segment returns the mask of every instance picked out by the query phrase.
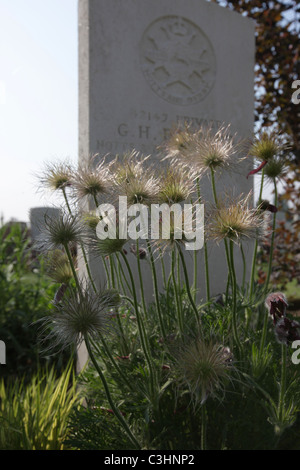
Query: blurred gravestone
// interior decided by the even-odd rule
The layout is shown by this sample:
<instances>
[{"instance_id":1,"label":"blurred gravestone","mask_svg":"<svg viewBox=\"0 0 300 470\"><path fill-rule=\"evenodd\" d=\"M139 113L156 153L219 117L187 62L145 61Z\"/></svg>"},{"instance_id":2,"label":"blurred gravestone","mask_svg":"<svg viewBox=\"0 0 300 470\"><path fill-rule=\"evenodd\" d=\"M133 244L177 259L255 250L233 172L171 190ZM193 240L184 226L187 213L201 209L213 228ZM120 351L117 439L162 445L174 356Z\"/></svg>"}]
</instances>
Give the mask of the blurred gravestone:
<instances>
[{"instance_id":1,"label":"blurred gravestone","mask_svg":"<svg viewBox=\"0 0 300 470\"><path fill-rule=\"evenodd\" d=\"M41 234L45 228L45 220L53 218L59 217L60 213L61 213L60 209L52 207L36 207L30 209L30 228L32 240L34 241L40 238Z\"/></svg>"},{"instance_id":2,"label":"blurred gravestone","mask_svg":"<svg viewBox=\"0 0 300 470\"><path fill-rule=\"evenodd\" d=\"M0 341L0 365L5 365L6 363L6 347L5 343L1 340Z\"/></svg>"}]
</instances>

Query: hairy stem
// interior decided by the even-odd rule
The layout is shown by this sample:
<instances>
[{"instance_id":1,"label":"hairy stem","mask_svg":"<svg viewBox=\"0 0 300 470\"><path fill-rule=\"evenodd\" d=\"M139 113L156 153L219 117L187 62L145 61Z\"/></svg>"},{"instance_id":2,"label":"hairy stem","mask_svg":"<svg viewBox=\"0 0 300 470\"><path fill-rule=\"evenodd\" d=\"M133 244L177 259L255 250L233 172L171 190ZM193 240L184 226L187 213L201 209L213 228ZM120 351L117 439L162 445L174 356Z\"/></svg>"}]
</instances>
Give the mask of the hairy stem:
<instances>
[{"instance_id":1,"label":"hairy stem","mask_svg":"<svg viewBox=\"0 0 300 470\"><path fill-rule=\"evenodd\" d=\"M157 277L154 260L153 255L151 248L150 242L147 240L147 246L150 258L150 263L151 267L152 275L154 290L155 300L158 317L161 331L164 341L166 338L166 334L164 324L163 322L161 309L159 299L158 285L157 281Z\"/></svg>"},{"instance_id":2,"label":"hairy stem","mask_svg":"<svg viewBox=\"0 0 300 470\"><path fill-rule=\"evenodd\" d=\"M144 288L143 278L141 268L141 263L139 251L139 241L137 238L136 243L136 252L137 262L138 272L140 284L141 297L144 315L146 319L147 316L147 310L145 301Z\"/></svg>"},{"instance_id":3,"label":"hairy stem","mask_svg":"<svg viewBox=\"0 0 300 470\"><path fill-rule=\"evenodd\" d=\"M192 308L195 314L196 319L199 329L200 333L202 333L201 323L201 319L197 308L192 295L191 292L189 282L188 273L184 257L184 255L182 252L181 248L178 244L178 251L181 261L182 264L185 281L186 289Z\"/></svg>"},{"instance_id":4,"label":"hairy stem","mask_svg":"<svg viewBox=\"0 0 300 470\"><path fill-rule=\"evenodd\" d=\"M257 251L258 247L258 242L259 241L255 240L253 255L252 259L252 263L250 279L249 296L249 298L251 298L253 293L256 264ZM260 205L262 198L263 189L264 181L264 168L262 171L260 189L258 201L258 206Z\"/></svg>"},{"instance_id":5,"label":"hairy stem","mask_svg":"<svg viewBox=\"0 0 300 470\"><path fill-rule=\"evenodd\" d=\"M275 212L274 211L273 218L272 232L269 259L268 271L265 286L265 291L267 291L270 280L270 278L272 271L273 254L274 248L274 243L276 227L276 217L277 213ZM276 208L277 206L278 199L277 186L276 180L274 177L274 194L275 192L274 200L274 204Z\"/></svg>"},{"instance_id":6,"label":"hairy stem","mask_svg":"<svg viewBox=\"0 0 300 470\"><path fill-rule=\"evenodd\" d=\"M152 387L152 392L154 388L153 375L153 367L150 350L146 334L142 320L140 316L139 308L138 303L134 280L130 266L125 254L121 252L123 258L131 281L132 287L132 292L134 303L136 317L138 328L141 344L145 357L146 361L148 364L150 375Z\"/></svg>"},{"instance_id":7,"label":"hairy stem","mask_svg":"<svg viewBox=\"0 0 300 470\"><path fill-rule=\"evenodd\" d=\"M286 344L282 344L281 347L281 377L280 388L279 397L278 412L279 420L283 420L284 406L284 401L286 389L286 372L287 352L287 348Z\"/></svg>"},{"instance_id":8,"label":"hairy stem","mask_svg":"<svg viewBox=\"0 0 300 470\"><path fill-rule=\"evenodd\" d=\"M234 247L233 242L234 241L230 240L230 262L232 285L232 312L233 330L235 341L240 352L241 350L241 345L239 339L237 325L237 284L235 268L234 259Z\"/></svg>"},{"instance_id":9,"label":"hairy stem","mask_svg":"<svg viewBox=\"0 0 300 470\"><path fill-rule=\"evenodd\" d=\"M176 281L175 272L175 252L173 249L172 254L172 258L171 273L173 286L174 290L175 300L176 309L178 325L180 333L182 336L183 330L182 308L180 308L179 299Z\"/></svg>"},{"instance_id":10,"label":"hairy stem","mask_svg":"<svg viewBox=\"0 0 300 470\"><path fill-rule=\"evenodd\" d=\"M94 292L97 293L97 290L91 273L87 257L85 249L82 242L80 242L80 246L84 259L84 261L88 276L92 285ZM65 188L62 189L65 202L70 215L73 217L72 211L69 204L68 199Z\"/></svg>"},{"instance_id":11,"label":"hairy stem","mask_svg":"<svg viewBox=\"0 0 300 470\"><path fill-rule=\"evenodd\" d=\"M138 441L133 434L127 422L120 411L116 406L113 400L106 380L104 375L95 358L91 347L89 339L86 334L84 338L87 349L90 358L96 370L99 375L103 385L106 395L107 399L114 414L120 423L126 434L136 449L141 449L141 446Z\"/></svg>"}]
</instances>

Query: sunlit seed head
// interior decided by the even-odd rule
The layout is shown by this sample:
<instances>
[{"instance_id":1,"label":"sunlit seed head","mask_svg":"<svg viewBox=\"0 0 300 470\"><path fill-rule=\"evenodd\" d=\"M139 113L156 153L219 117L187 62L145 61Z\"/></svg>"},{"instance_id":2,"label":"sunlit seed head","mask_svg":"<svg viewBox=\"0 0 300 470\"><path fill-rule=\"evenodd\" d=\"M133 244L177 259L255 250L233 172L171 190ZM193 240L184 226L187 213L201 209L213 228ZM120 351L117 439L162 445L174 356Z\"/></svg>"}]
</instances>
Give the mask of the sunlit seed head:
<instances>
[{"instance_id":1,"label":"sunlit seed head","mask_svg":"<svg viewBox=\"0 0 300 470\"><path fill-rule=\"evenodd\" d=\"M280 133L274 132L263 131L259 136L255 138L249 151L249 155L254 157L263 162L268 161L278 156L283 152L289 148L288 144L284 140Z\"/></svg>"},{"instance_id":2,"label":"sunlit seed head","mask_svg":"<svg viewBox=\"0 0 300 470\"><path fill-rule=\"evenodd\" d=\"M78 199L84 198L88 197L95 201L96 201L99 195L107 194L111 185L109 168L103 159L103 161L99 163L96 163L96 159L95 157L90 160L88 164L80 166L74 175L72 182Z\"/></svg>"},{"instance_id":3,"label":"sunlit seed head","mask_svg":"<svg viewBox=\"0 0 300 470\"><path fill-rule=\"evenodd\" d=\"M193 170L195 175L200 176L210 170L217 170L218 168L229 169L234 169L239 162L243 160L244 142L241 140L237 140L236 135L232 135L230 126L222 126L215 130L211 127L201 126L197 131L185 130L177 133L184 142L180 145L176 145L176 135L178 141L179 137L175 133L165 146L166 148L166 158L174 158L179 165L183 165Z\"/></svg>"},{"instance_id":4,"label":"sunlit seed head","mask_svg":"<svg viewBox=\"0 0 300 470\"><path fill-rule=\"evenodd\" d=\"M237 154L243 150L243 141L237 139L235 135L232 135L230 126L221 126L215 131L212 127L207 128L201 127L198 133L198 151L196 156L195 154L195 160L194 164L200 168L207 169L230 168L237 164L236 160ZM244 156L240 155L239 160L240 162Z\"/></svg>"},{"instance_id":5,"label":"sunlit seed head","mask_svg":"<svg viewBox=\"0 0 300 470\"><path fill-rule=\"evenodd\" d=\"M186 123L183 128L179 127L172 130L170 136L167 140L161 147L167 159L168 158L179 157L183 156L187 156L193 152L195 145L195 132L190 129Z\"/></svg>"},{"instance_id":6,"label":"sunlit seed head","mask_svg":"<svg viewBox=\"0 0 300 470\"><path fill-rule=\"evenodd\" d=\"M74 169L71 163L67 162L55 162L53 163L49 163L45 164L45 168L41 176L38 177L42 186L46 189L49 189L53 191L62 190L66 190L64 189L71 185L74 172Z\"/></svg>"},{"instance_id":7,"label":"sunlit seed head","mask_svg":"<svg viewBox=\"0 0 300 470\"><path fill-rule=\"evenodd\" d=\"M226 238L235 242L238 243L244 238L261 240L265 235L265 219L262 213L253 208L249 207L252 196L252 191L248 195L233 199L227 195L211 212L208 217L207 230L208 237L218 242Z\"/></svg>"},{"instance_id":8,"label":"sunlit seed head","mask_svg":"<svg viewBox=\"0 0 300 470\"><path fill-rule=\"evenodd\" d=\"M146 157L134 149L132 152L128 152L122 155L117 155L115 159L109 164L109 169L112 176L113 181L118 184L130 183L134 179L140 177L143 173L146 163L149 157Z\"/></svg>"},{"instance_id":9,"label":"sunlit seed head","mask_svg":"<svg viewBox=\"0 0 300 470\"><path fill-rule=\"evenodd\" d=\"M141 204L146 205L150 205L157 202L159 187L159 182L154 170L148 162L148 158L137 152L131 152L130 154L126 154L121 157L118 157L110 166L113 184L111 190L116 202L120 196L126 196L128 205Z\"/></svg>"},{"instance_id":10,"label":"sunlit seed head","mask_svg":"<svg viewBox=\"0 0 300 470\"><path fill-rule=\"evenodd\" d=\"M165 203L170 204L177 203L181 203L185 201L190 202L190 199L194 196L195 190L195 185L193 175L185 168L181 168L170 166L161 174L160 179L159 203Z\"/></svg>"}]
</instances>

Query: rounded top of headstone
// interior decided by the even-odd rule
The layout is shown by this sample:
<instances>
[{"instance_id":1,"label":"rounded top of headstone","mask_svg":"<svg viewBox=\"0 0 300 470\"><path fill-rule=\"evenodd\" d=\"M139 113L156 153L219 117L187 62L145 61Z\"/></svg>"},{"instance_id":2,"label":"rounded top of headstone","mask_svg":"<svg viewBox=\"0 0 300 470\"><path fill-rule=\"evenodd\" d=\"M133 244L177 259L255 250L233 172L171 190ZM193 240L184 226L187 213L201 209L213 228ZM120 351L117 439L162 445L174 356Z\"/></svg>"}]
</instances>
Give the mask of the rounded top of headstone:
<instances>
[{"instance_id":1,"label":"rounded top of headstone","mask_svg":"<svg viewBox=\"0 0 300 470\"><path fill-rule=\"evenodd\" d=\"M215 81L216 71L216 62L214 50L209 40L200 27L188 19L171 15L158 18L149 25L143 34L140 44L140 61L142 70L146 79L154 92L162 98L176 105L193 105L204 99L212 89Z\"/></svg>"}]
</instances>

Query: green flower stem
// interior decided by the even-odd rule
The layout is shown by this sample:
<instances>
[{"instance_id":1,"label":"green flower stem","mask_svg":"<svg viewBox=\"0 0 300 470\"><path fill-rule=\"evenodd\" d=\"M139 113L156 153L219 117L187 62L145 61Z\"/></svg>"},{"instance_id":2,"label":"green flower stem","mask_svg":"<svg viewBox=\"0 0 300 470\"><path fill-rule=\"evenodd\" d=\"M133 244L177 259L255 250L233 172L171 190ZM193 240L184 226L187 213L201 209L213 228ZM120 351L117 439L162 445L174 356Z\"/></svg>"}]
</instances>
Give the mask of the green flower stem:
<instances>
[{"instance_id":1,"label":"green flower stem","mask_svg":"<svg viewBox=\"0 0 300 470\"><path fill-rule=\"evenodd\" d=\"M201 410L201 450L206 450L206 434L207 416L207 412L205 404L203 404Z\"/></svg>"},{"instance_id":2,"label":"green flower stem","mask_svg":"<svg viewBox=\"0 0 300 470\"><path fill-rule=\"evenodd\" d=\"M257 251L258 247L258 242L259 241L255 240L253 255L252 259L252 263L250 279L249 296L250 300L251 298L253 293L256 264ZM262 171L260 189L258 201L258 207L260 204L262 199L264 180L264 169L262 169Z\"/></svg>"},{"instance_id":3,"label":"green flower stem","mask_svg":"<svg viewBox=\"0 0 300 470\"><path fill-rule=\"evenodd\" d=\"M110 270L111 282L112 288L115 288L116 286L115 277L114 266L113 262L112 255L109 255L109 262Z\"/></svg>"},{"instance_id":4,"label":"green flower stem","mask_svg":"<svg viewBox=\"0 0 300 470\"><path fill-rule=\"evenodd\" d=\"M144 315L146 319L147 316L147 310L145 301L144 288L143 278L141 270L141 262L139 252L139 241L137 238L136 243L136 253L138 272L140 284L141 298L143 309Z\"/></svg>"},{"instance_id":5,"label":"green flower stem","mask_svg":"<svg viewBox=\"0 0 300 470\"><path fill-rule=\"evenodd\" d=\"M182 296L181 281L180 264L180 258L178 253L176 253L176 258L177 276L178 296L179 300L179 307L182 311L183 306L182 303Z\"/></svg>"},{"instance_id":6,"label":"green flower stem","mask_svg":"<svg viewBox=\"0 0 300 470\"><path fill-rule=\"evenodd\" d=\"M205 240L204 243L204 251L205 269L206 288L206 292L207 302L211 301L210 300L210 285L209 270L208 257L207 244Z\"/></svg>"},{"instance_id":7,"label":"green flower stem","mask_svg":"<svg viewBox=\"0 0 300 470\"><path fill-rule=\"evenodd\" d=\"M272 269L273 254L276 223L276 211L273 216L272 236L271 241L268 270L267 277L265 284L265 293L267 293L269 283ZM265 310L265 314L263 327L260 348L260 352L262 355L267 333L268 323L268 313L266 309ZM274 180L275 198L274 203L276 207L277 205L277 186L275 178Z\"/></svg>"},{"instance_id":8,"label":"green flower stem","mask_svg":"<svg viewBox=\"0 0 300 470\"><path fill-rule=\"evenodd\" d=\"M66 189L64 188L62 188L62 190L65 202L70 215L73 217L72 211L69 204L68 199L66 192Z\"/></svg>"},{"instance_id":9,"label":"green flower stem","mask_svg":"<svg viewBox=\"0 0 300 470\"><path fill-rule=\"evenodd\" d=\"M260 357L264 356L263 355L265 344L267 332L269 318L269 314L267 310L263 304L262 307L264 314L264 320L261 338L260 345Z\"/></svg>"},{"instance_id":10,"label":"green flower stem","mask_svg":"<svg viewBox=\"0 0 300 470\"><path fill-rule=\"evenodd\" d=\"M97 293L97 290L91 273L89 265L87 258L87 256L82 242L81 241L80 245L83 255L86 269L88 274L88 276L92 285L94 292Z\"/></svg>"},{"instance_id":11,"label":"green flower stem","mask_svg":"<svg viewBox=\"0 0 300 470\"><path fill-rule=\"evenodd\" d=\"M225 252L226 256L227 263L228 269L228 276L226 290L226 303L228 303L229 289L229 285L231 284L232 286L233 282L232 277L231 266L229 250L228 244L226 239L224 239Z\"/></svg>"},{"instance_id":12,"label":"green flower stem","mask_svg":"<svg viewBox=\"0 0 300 470\"><path fill-rule=\"evenodd\" d=\"M84 259L85 265L89 279L90 279L94 292L97 293L97 290L91 273L87 257L84 247L82 242L80 242L80 246ZM72 211L69 204L68 199L65 188L62 189L65 202L70 215L73 217Z\"/></svg>"},{"instance_id":13,"label":"green flower stem","mask_svg":"<svg viewBox=\"0 0 300 470\"><path fill-rule=\"evenodd\" d=\"M91 347L89 339L87 335L85 335L84 340L91 360L95 368L99 375L103 385L106 395L107 399L114 414L120 423L125 432L132 443L135 449L141 449L141 446L138 441L133 434L127 422L120 411L116 406L111 396L107 382L104 375L95 358Z\"/></svg>"},{"instance_id":14,"label":"green flower stem","mask_svg":"<svg viewBox=\"0 0 300 470\"><path fill-rule=\"evenodd\" d=\"M281 344L281 375L280 390L279 395L278 414L279 420L282 421L284 412L284 405L285 405L284 401L286 390L286 372L287 352L287 348L286 344Z\"/></svg>"},{"instance_id":15,"label":"green flower stem","mask_svg":"<svg viewBox=\"0 0 300 470\"><path fill-rule=\"evenodd\" d=\"M270 278L272 270L273 254L274 248L274 244L276 225L276 217L277 213L275 212L274 211L273 218L272 233L270 250L269 259L268 271L265 286L265 291L267 291L269 286ZM277 187L276 179L274 177L274 194L275 192L274 203L275 207L277 207L278 198Z\"/></svg>"},{"instance_id":16,"label":"green flower stem","mask_svg":"<svg viewBox=\"0 0 300 470\"><path fill-rule=\"evenodd\" d=\"M167 290L167 285L166 272L165 265L163 257L163 253L160 247L160 258L162 270L162 274L164 289Z\"/></svg>"},{"instance_id":17,"label":"green flower stem","mask_svg":"<svg viewBox=\"0 0 300 470\"><path fill-rule=\"evenodd\" d=\"M228 275L226 291L226 304L228 301L228 295L230 281L232 285L232 277L230 267L229 254L229 250L226 239L224 239L225 250L228 267ZM216 207L218 208L219 204L218 203L218 199L216 190L215 177L215 171L211 166L211 181L213 196Z\"/></svg>"},{"instance_id":18,"label":"green flower stem","mask_svg":"<svg viewBox=\"0 0 300 470\"><path fill-rule=\"evenodd\" d=\"M132 290L127 280L127 278L125 275L121 261L119 258L119 253L116 253L116 255L118 263L118 274L122 287L124 294L126 294L126 290L124 286L123 280L125 281L127 289L132 296Z\"/></svg>"},{"instance_id":19,"label":"green flower stem","mask_svg":"<svg viewBox=\"0 0 300 470\"><path fill-rule=\"evenodd\" d=\"M197 250L194 250L193 256L194 264L194 281L193 286L194 296L194 300L196 303L197 295L197 273L198 269L197 256L198 253Z\"/></svg>"},{"instance_id":20,"label":"green flower stem","mask_svg":"<svg viewBox=\"0 0 300 470\"><path fill-rule=\"evenodd\" d=\"M192 295L191 292L189 282L188 273L184 257L184 255L182 252L181 247L177 244L178 250L178 251L181 261L182 264L185 281L186 288L189 299L193 310L195 314L196 319L199 329L200 334L201 332L201 337L202 335L201 319L197 308Z\"/></svg>"},{"instance_id":21,"label":"green flower stem","mask_svg":"<svg viewBox=\"0 0 300 470\"><path fill-rule=\"evenodd\" d=\"M107 355L112 364L122 379L127 385L130 390L134 392L135 388L132 382L130 382L119 366L116 362L102 334L100 334L100 339L103 345L105 352ZM99 348L95 343L95 342L91 340L91 345L95 348L100 355L102 353L101 352Z\"/></svg>"},{"instance_id":22,"label":"green flower stem","mask_svg":"<svg viewBox=\"0 0 300 470\"><path fill-rule=\"evenodd\" d=\"M81 287L78 278L75 268L73 260L67 243L63 245L65 246L64 247L69 261L69 262L73 275L79 294L81 294Z\"/></svg>"},{"instance_id":23,"label":"green flower stem","mask_svg":"<svg viewBox=\"0 0 300 470\"><path fill-rule=\"evenodd\" d=\"M125 254L122 251L121 253L128 271L132 286L132 292L134 303L137 322L139 333L141 344L146 360L148 364L152 386L152 391L154 390L153 373L153 367L150 350L146 334L142 320L140 317L140 315L137 297L134 280L130 266Z\"/></svg>"},{"instance_id":24,"label":"green flower stem","mask_svg":"<svg viewBox=\"0 0 300 470\"><path fill-rule=\"evenodd\" d=\"M103 255L102 260L103 264L106 274L107 282L109 287L111 288L112 286L110 278L110 276L106 261L105 257Z\"/></svg>"},{"instance_id":25,"label":"green flower stem","mask_svg":"<svg viewBox=\"0 0 300 470\"><path fill-rule=\"evenodd\" d=\"M182 311L180 307L177 287L175 273L175 252L173 249L172 254L172 258L171 273L174 291L175 299L176 310L178 323L179 330L181 335L183 334L183 326Z\"/></svg>"},{"instance_id":26,"label":"green flower stem","mask_svg":"<svg viewBox=\"0 0 300 470\"><path fill-rule=\"evenodd\" d=\"M230 240L230 267L232 283L232 314L233 328L234 338L239 351L241 351L241 345L239 339L237 325L237 284L235 268L234 259L234 247L233 242L234 241Z\"/></svg>"},{"instance_id":27,"label":"green flower stem","mask_svg":"<svg viewBox=\"0 0 300 470\"><path fill-rule=\"evenodd\" d=\"M246 272L246 260L244 251L242 243L241 242L240 247L242 257L243 265L243 271L242 284L242 288L243 290L245 286Z\"/></svg>"},{"instance_id":28,"label":"green flower stem","mask_svg":"<svg viewBox=\"0 0 300 470\"><path fill-rule=\"evenodd\" d=\"M205 239L204 241L204 254L205 272L206 292L207 302L209 302L210 298L210 286L209 271L208 256L207 243ZM200 185L199 178L197 178L197 190L198 200L200 204L201 198ZM214 179L214 174L212 177L213 181ZM196 253L195 251L195 255L196 257Z\"/></svg>"},{"instance_id":29,"label":"green flower stem","mask_svg":"<svg viewBox=\"0 0 300 470\"><path fill-rule=\"evenodd\" d=\"M216 189L215 178L215 171L212 167L210 168L211 172L211 181L212 189L214 200L215 203L218 208L218 201Z\"/></svg>"},{"instance_id":30,"label":"green flower stem","mask_svg":"<svg viewBox=\"0 0 300 470\"><path fill-rule=\"evenodd\" d=\"M161 309L159 299L158 285L157 281L157 277L154 260L152 251L151 246L149 240L147 240L147 246L150 258L150 263L152 274L153 282L156 307L158 315L160 327L163 339L166 340L166 334L164 324L163 322Z\"/></svg>"}]
</instances>

